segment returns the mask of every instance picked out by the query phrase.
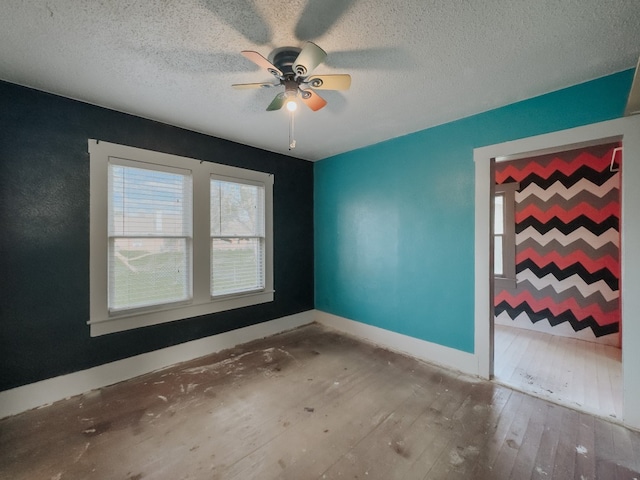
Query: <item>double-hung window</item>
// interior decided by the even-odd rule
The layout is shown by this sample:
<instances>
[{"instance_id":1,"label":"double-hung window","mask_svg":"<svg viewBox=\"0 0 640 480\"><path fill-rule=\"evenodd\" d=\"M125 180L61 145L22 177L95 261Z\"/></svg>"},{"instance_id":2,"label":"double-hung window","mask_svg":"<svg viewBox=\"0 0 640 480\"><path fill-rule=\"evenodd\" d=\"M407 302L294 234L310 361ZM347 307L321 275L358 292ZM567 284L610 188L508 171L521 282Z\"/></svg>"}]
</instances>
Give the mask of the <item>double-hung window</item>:
<instances>
[{"instance_id":1,"label":"double-hung window","mask_svg":"<svg viewBox=\"0 0 640 480\"><path fill-rule=\"evenodd\" d=\"M505 261L504 257L505 231L505 196L504 192L498 192L494 198L494 275L500 277L504 276L504 267Z\"/></svg>"},{"instance_id":2,"label":"double-hung window","mask_svg":"<svg viewBox=\"0 0 640 480\"><path fill-rule=\"evenodd\" d=\"M91 175L90 228L90 314L91 336L99 335L273 301L272 175L264 173L99 141L89 140Z\"/></svg>"},{"instance_id":3,"label":"double-hung window","mask_svg":"<svg viewBox=\"0 0 640 480\"><path fill-rule=\"evenodd\" d=\"M264 245L265 241L264 228L264 186L257 184L253 184L217 176L211 177L211 293L213 297L263 289L264 285Z\"/></svg>"},{"instance_id":4,"label":"double-hung window","mask_svg":"<svg viewBox=\"0 0 640 480\"><path fill-rule=\"evenodd\" d=\"M151 306L168 305L189 301L192 297L191 280L192 220L192 176L191 171L112 158L108 165L108 293L109 309L111 313L130 311Z\"/></svg>"},{"instance_id":5,"label":"double-hung window","mask_svg":"<svg viewBox=\"0 0 640 480\"><path fill-rule=\"evenodd\" d=\"M500 185L496 185L494 197L494 217L493 232L494 254L494 278L497 288L513 288L516 284L516 275L515 258L516 254L515 221L515 192L519 189L519 184L515 182Z\"/></svg>"}]
</instances>

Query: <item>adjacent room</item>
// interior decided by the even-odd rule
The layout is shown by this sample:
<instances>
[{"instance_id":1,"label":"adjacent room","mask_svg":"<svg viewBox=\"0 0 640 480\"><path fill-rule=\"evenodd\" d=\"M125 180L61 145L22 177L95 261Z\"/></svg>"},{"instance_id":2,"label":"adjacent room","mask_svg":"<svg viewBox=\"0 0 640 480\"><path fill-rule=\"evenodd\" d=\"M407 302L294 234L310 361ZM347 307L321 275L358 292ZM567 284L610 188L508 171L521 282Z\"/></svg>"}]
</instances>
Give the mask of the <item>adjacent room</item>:
<instances>
[{"instance_id":1,"label":"adjacent room","mask_svg":"<svg viewBox=\"0 0 640 480\"><path fill-rule=\"evenodd\" d=\"M0 244L0 479L233 479L640 478L640 378L635 371L640 346L640 215L640 7L635 1L568 1L552 5L519 0L460 1L298 0L100 2L8 0L0 16L0 218L3 226Z\"/></svg>"},{"instance_id":2,"label":"adjacent room","mask_svg":"<svg viewBox=\"0 0 640 480\"><path fill-rule=\"evenodd\" d=\"M495 379L508 385L571 404L601 415L617 418L622 414L621 320L619 291L620 269L620 200L621 144L616 142L497 163L495 167L494 288L495 338Z\"/></svg>"}]
</instances>

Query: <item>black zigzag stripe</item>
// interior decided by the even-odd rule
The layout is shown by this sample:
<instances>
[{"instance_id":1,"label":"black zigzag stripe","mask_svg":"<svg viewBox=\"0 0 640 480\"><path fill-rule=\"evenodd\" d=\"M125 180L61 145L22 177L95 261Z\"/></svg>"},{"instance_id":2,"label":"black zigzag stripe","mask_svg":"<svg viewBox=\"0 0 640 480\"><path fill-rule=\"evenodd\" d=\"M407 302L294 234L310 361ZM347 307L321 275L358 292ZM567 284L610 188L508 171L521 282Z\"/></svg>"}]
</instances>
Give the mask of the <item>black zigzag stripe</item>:
<instances>
[{"instance_id":1,"label":"black zigzag stripe","mask_svg":"<svg viewBox=\"0 0 640 480\"><path fill-rule=\"evenodd\" d=\"M496 185L506 184L509 183L513 183L517 182L517 180L510 176L506 178L500 183L497 183L496 181Z\"/></svg>"},{"instance_id":2,"label":"black zigzag stripe","mask_svg":"<svg viewBox=\"0 0 640 480\"><path fill-rule=\"evenodd\" d=\"M564 269L562 269L552 262L543 267L539 267L533 260L528 259L521 262L516 265L516 272L519 273L527 269L531 270L538 278L542 278L548 274L552 274L557 280L563 280L575 274L579 275L588 285L596 282L602 280L614 291L619 289L619 280L609 269L603 268L592 273L587 270L581 263L575 263Z\"/></svg>"},{"instance_id":3,"label":"black zigzag stripe","mask_svg":"<svg viewBox=\"0 0 640 480\"><path fill-rule=\"evenodd\" d=\"M601 337L619 332L619 322L601 326L595 320L592 315L580 321L568 310L556 316L548 309L537 312L533 311L526 301L514 308L509 305L507 301L503 301L495 307L494 311L496 316L505 311L512 320L522 313L526 313L533 323L547 319L552 327L560 324L564 322L569 322L574 331L578 332L586 328L591 328L596 337Z\"/></svg>"},{"instance_id":4,"label":"black zigzag stripe","mask_svg":"<svg viewBox=\"0 0 640 480\"><path fill-rule=\"evenodd\" d=\"M583 179L585 179L599 186L600 186L617 173L611 172L607 169L601 172L599 172L587 166L580 166L573 174L566 175L560 171L554 171L548 178L544 178L535 173L530 174L520 181L520 190L526 188L529 184L534 183L545 190L558 181L566 187L570 187Z\"/></svg>"},{"instance_id":5,"label":"black zigzag stripe","mask_svg":"<svg viewBox=\"0 0 640 480\"><path fill-rule=\"evenodd\" d=\"M570 222L566 223L562 222L559 218L554 217L545 223L543 223L533 216L528 217L516 224L515 229L516 233L522 233L527 227L532 227L542 235L555 228L563 234L567 235L573 232L582 226L595 235L601 235L611 228L618 230L619 226L619 218L613 215L609 216L601 223L596 222L584 215L580 215Z\"/></svg>"}]
</instances>

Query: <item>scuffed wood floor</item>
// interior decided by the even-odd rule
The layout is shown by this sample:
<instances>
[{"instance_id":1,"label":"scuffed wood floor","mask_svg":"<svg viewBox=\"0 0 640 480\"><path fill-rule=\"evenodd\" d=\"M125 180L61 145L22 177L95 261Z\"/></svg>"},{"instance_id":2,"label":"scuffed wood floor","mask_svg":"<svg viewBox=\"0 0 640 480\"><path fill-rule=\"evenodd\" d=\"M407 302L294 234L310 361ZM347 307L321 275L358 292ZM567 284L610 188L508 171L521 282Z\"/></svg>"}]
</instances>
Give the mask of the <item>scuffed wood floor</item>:
<instances>
[{"instance_id":1,"label":"scuffed wood floor","mask_svg":"<svg viewBox=\"0 0 640 480\"><path fill-rule=\"evenodd\" d=\"M529 479L640 479L640 433L488 382L475 380L392 353L312 324L296 330L173 367L0 421L0 479L75 479L327 479Z\"/></svg>"},{"instance_id":2,"label":"scuffed wood floor","mask_svg":"<svg viewBox=\"0 0 640 480\"><path fill-rule=\"evenodd\" d=\"M494 335L495 380L506 385L522 391L588 412L614 419L622 419L623 395L621 349L611 346L504 325L496 324Z\"/></svg>"}]
</instances>

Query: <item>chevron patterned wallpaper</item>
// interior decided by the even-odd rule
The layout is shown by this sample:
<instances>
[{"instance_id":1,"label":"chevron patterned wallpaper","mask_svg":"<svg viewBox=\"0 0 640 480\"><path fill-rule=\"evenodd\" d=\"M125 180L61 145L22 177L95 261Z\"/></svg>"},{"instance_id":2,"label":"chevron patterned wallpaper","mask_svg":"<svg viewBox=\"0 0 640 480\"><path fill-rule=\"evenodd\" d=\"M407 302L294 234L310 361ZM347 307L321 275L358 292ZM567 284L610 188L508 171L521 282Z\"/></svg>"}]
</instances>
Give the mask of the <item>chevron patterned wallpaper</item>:
<instances>
[{"instance_id":1,"label":"chevron patterned wallpaper","mask_svg":"<svg viewBox=\"0 0 640 480\"><path fill-rule=\"evenodd\" d=\"M610 172L611 158L618 143L614 143L496 164L496 183L520 182L520 187L515 196L516 266L516 287L512 289L496 290L494 302L497 322L619 346L620 318L619 290L620 268L619 258L620 190L620 172ZM622 154L616 151L614 170L620 168Z\"/></svg>"}]
</instances>

